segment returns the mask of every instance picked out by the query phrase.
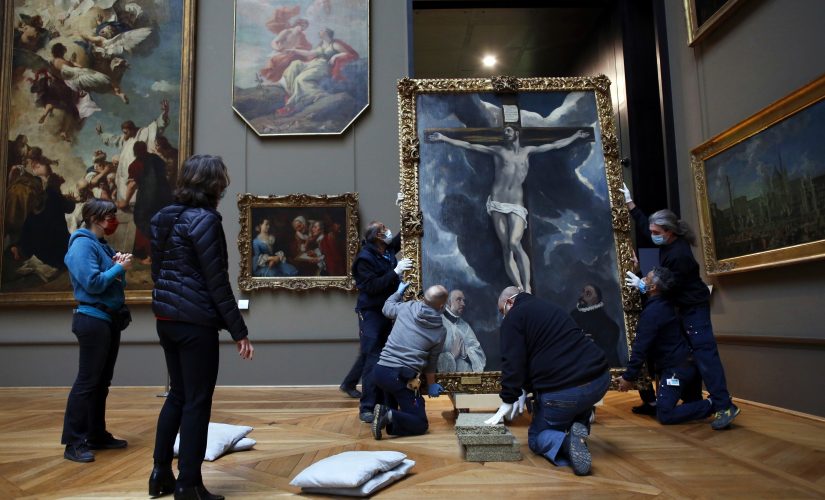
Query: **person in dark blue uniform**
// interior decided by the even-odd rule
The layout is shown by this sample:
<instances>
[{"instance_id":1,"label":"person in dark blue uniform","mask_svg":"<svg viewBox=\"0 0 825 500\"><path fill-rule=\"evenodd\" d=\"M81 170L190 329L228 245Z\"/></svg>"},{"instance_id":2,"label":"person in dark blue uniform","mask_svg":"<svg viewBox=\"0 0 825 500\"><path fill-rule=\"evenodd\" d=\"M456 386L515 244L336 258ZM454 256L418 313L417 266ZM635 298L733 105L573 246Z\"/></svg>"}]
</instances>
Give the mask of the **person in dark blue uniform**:
<instances>
[{"instance_id":1,"label":"person in dark blue uniform","mask_svg":"<svg viewBox=\"0 0 825 500\"><path fill-rule=\"evenodd\" d=\"M677 307L682 324L694 353L694 359L710 396L715 414L711 427L715 430L727 429L741 410L733 403L727 387L725 375L711 323L709 308L710 291L700 277L699 266L693 255L691 247L695 242L695 237L688 225L669 210L660 210L648 218L634 203L627 187L623 186L623 192L627 205L640 233L660 248L659 263L673 273L675 283L672 292L672 300ZM629 272L626 284L637 287L643 282L636 276Z\"/></svg>"},{"instance_id":2,"label":"person in dark blue uniform","mask_svg":"<svg viewBox=\"0 0 825 500\"><path fill-rule=\"evenodd\" d=\"M619 390L625 392L633 387L632 382L638 378L642 371L645 360L650 359L653 365L653 370L659 378L655 408L657 419L663 424L675 424L708 417L712 412L712 404L710 400L685 401L685 403L677 406L679 399L688 399L682 395L700 376L692 359L690 348L682 332L681 325L673 305L665 296L674 284L673 274L666 268L657 266L652 269L643 280L643 287L648 298L639 319L630 359L626 370L622 376L618 378Z\"/></svg>"},{"instance_id":3,"label":"person in dark blue uniform","mask_svg":"<svg viewBox=\"0 0 825 500\"><path fill-rule=\"evenodd\" d=\"M401 281L400 276L412 267L412 261L408 259L397 260L395 255L400 249L400 233L394 236L384 223L374 220L367 226L361 248L352 265L352 273L359 291L355 310L359 320L360 353L364 358L364 366L361 374L362 386L359 417L362 422L371 423L373 419L373 411L381 396L380 390L376 387L373 378L373 371L392 328L392 321L383 315L382 310L385 302L396 290Z\"/></svg>"}]
</instances>

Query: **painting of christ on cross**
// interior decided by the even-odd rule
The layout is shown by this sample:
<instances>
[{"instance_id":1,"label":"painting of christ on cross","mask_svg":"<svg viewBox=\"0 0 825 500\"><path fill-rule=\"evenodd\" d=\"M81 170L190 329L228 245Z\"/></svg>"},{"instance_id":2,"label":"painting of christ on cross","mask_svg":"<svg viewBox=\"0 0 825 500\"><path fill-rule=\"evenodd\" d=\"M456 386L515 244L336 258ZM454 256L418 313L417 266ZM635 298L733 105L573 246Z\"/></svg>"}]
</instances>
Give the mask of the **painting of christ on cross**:
<instances>
[{"instance_id":1,"label":"painting of christ on cross","mask_svg":"<svg viewBox=\"0 0 825 500\"><path fill-rule=\"evenodd\" d=\"M486 371L497 370L500 364L496 302L499 291L512 284L569 310L581 327L604 349L612 367L625 364L628 356L625 313L622 304L624 292L620 284L619 242L628 235L615 234L612 212L619 195L610 193L603 141L603 122L594 91L581 90L496 93L491 90L476 92L421 92L415 96L415 129L420 149L417 171L417 203L423 217L423 234L420 238L420 282L425 286L436 283L464 292L465 302L462 318L473 329L487 357ZM621 175L617 160L611 175Z\"/></svg>"}]
</instances>

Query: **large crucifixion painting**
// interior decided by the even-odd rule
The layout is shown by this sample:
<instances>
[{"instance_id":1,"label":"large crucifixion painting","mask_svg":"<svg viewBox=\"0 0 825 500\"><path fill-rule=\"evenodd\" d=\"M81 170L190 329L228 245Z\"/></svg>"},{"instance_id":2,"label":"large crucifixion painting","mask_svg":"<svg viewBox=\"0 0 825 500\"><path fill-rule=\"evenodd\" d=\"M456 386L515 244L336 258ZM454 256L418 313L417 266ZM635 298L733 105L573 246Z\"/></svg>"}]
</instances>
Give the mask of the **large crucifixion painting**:
<instances>
[{"instance_id":1,"label":"large crucifixion painting","mask_svg":"<svg viewBox=\"0 0 825 500\"><path fill-rule=\"evenodd\" d=\"M626 317L620 277L627 264L621 254L630 242L626 231L616 230L615 214L621 211L620 193L616 192L621 183L609 102L590 87L500 93L484 87L471 93L466 90L483 86L483 80L470 80L467 87L456 92L456 83L439 88L439 80L408 80L416 85L408 106L414 111L413 127L405 128L404 91L402 87L402 184L405 194L401 220L410 220L417 207L422 215L420 237L406 233L404 252L417 260L420 287L438 283L464 294L462 317L485 352L485 372L499 370L500 363L496 299L503 287L513 284L568 309L579 324L603 349L612 367L625 365L628 355L628 333L635 321ZM405 162L404 144L416 143L404 134L413 132L418 140L418 158ZM605 149L605 124L610 127L610 148Z\"/></svg>"}]
</instances>

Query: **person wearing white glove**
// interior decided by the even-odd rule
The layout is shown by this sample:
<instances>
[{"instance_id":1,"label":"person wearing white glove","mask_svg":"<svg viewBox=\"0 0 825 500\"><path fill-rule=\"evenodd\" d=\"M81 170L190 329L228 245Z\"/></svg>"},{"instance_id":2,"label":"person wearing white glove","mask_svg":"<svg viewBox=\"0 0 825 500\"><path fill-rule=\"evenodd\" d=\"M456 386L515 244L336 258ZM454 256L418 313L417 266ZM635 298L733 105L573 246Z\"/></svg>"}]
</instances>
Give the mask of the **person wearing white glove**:
<instances>
[{"instance_id":1,"label":"person wearing white glove","mask_svg":"<svg viewBox=\"0 0 825 500\"><path fill-rule=\"evenodd\" d=\"M368 423L373 422L373 412L375 405L381 398L380 390L375 387L372 373L392 328L392 322L381 313L385 302L397 289L402 282L401 277L404 271L412 268L412 262L408 259L397 260L396 255L400 250L400 236L393 233L384 223L376 221L369 224L365 232L361 247L352 265L353 276L359 291L356 307L359 321L360 356L363 360L363 368L360 374L362 383L359 416L361 421ZM347 388L354 388L357 379L354 374L346 379Z\"/></svg>"},{"instance_id":2,"label":"person wearing white glove","mask_svg":"<svg viewBox=\"0 0 825 500\"><path fill-rule=\"evenodd\" d=\"M397 265L395 266L394 271L397 275L401 276L404 272L409 270L412 268L413 264L412 260L408 258L403 258L398 261Z\"/></svg>"},{"instance_id":3,"label":"person wearing white glove","mask_svg":"<svg viewBox=\"0 0 825 500\"><path fill-rule=\"evenodd\" d=\"M610 383L609 367L603 351L583 333L568 313L556 305L533 296L515 286L503 289L498 301L498 310L504 317L500 329L502 368L500 397L503 403L496 414L485 422L494 426L504 419L513 419L525 409L528 388L533 394L533 417L528 433L528 445L533 452L543 456L556 465L571 465L576 475L584 475L590 473L591 457L586 441L589 434L589 418L593 405L604 397Z\"/></svg>"}]
</instances>

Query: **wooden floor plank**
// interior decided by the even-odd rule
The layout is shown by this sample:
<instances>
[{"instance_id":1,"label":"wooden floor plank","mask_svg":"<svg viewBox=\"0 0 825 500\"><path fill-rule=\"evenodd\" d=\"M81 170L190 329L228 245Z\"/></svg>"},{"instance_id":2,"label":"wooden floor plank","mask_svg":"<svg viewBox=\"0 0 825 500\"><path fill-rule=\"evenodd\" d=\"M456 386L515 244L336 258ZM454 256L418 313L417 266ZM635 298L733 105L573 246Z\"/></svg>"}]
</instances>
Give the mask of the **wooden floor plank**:
<instances>
[{"instance_id":1,"label":"wooden floor plank","mask_svg":"<svg viewBox=\"0 0 825 500\"><path fill-rule=\"evenodd\" d=\"M202 467L208 488L232 498L271 498L301 493L288 482L306 467L319 460L348 450L398 450L417 462L409 476L375 496L389 499L454 498L597 498L688 498L721 496L759 498L825 498L825 423L744 403L733 430L713 432L706 421L676 426L661 426L653 418L631 414L630 408L639 402L636 393L610 393L598 410L589 445L593 455L593 476L576 477L568 467L557 468L527 448L528 415L508 426L519 441L524 458L521 462L485 463L464 462L454 431L455 415L447 397L427 401L430 431L422 436L373 440L369 426L358 421L358 402L342 394L335 388L307 388L225 387L216 389L212 421L254 426L251 436L258 443L253 451L230 454ZM129 441L128 449L99 451L93 464L78 464L63 459L60 438L67 388L0 388L0 498L146 498L156 421L163 399L155 397L161 388L120 388L112 388L106 413L110 432ZM305 494L305 498L327 498Z\"/></svg>"}]
</instances>

